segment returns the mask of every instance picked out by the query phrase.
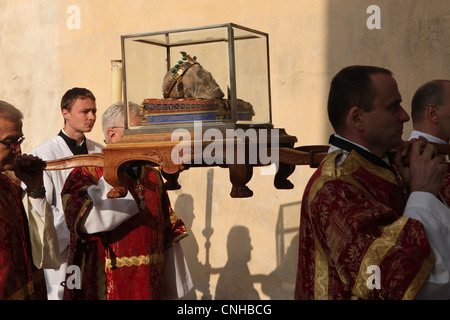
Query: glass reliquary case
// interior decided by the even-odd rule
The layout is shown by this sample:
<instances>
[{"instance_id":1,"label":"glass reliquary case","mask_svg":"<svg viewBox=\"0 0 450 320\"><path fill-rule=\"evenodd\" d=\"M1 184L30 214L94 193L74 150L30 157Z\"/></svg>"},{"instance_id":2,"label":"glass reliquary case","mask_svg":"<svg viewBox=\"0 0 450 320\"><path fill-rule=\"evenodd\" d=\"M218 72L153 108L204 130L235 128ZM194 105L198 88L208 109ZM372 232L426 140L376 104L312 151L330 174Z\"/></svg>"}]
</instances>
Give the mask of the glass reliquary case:
<instances>
[{"instance_id":1,"label":"glass reliquary case","mask_svg":"<svg viewBox=\"0 0 450 320\"><path fill-rule=\"evenodd\" d=\"M125 168L142 161L158 165L166 181L164 186L167 191L181 188L177 181L179 172L191 167L216 165L230 169L231 197L250 197L253 193L246 185L252 177L253 167L279 163L273 184L279 189L290 189L294 186L287 179L297 165L318 164L325 151L319 154L316 149L310 150L293 149L297 138L289 135L281 128L274 128L272 124L268 34L231 23L208 26L121 36L122 56L122 72L120 72L120 61L112 61L112 102L124 100L127 110L125 114L125 135L118 143L109 143L101 154L81 155L47 164L47 169L56 170L86 165L103 167L105 180L114 187L107 195L111 198L123 197L127 191L124 182ZM194 134L180 141L173 133L177 130ZM215 129L227 131L225 136L218 135ZM197 135L200 123L203 134Z\"/></svg>"},{"instance_id":2,"label":"glass reliquary case","mask_svg":"<svg viewBox=\"0 0 450 320\"><path fill-rule=\"evenodd\" d=\"M178 128L193 129L195 124L201 121L203 130L210 128L226 129L231 128L272 128L268 34L231 23L121 36L123 73L123 97L128 110L139 105L142 122L131 121L129 116L126 120L126 134L155 133L169 132Z\"/></svg>"}]
</instances>

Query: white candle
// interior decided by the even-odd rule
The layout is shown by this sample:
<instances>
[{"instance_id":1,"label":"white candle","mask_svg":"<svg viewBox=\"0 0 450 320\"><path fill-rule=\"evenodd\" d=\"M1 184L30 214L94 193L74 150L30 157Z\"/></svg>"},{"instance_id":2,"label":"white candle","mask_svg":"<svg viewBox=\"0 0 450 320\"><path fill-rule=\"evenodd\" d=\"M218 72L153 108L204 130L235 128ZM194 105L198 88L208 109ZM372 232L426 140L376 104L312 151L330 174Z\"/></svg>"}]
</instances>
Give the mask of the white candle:
<instances>
[{"instance_id":1,"label":"white candle","mask_svg":"<svg viewBox=\"0 0 450 320\"><path fill-rule=\"evenodd\" d=\"M111 77L112 75L111 82L111 103L113 104L117 102L121 102L122 100L122 61L120 60L111 60Z\"/></svg>"}]
</instances>

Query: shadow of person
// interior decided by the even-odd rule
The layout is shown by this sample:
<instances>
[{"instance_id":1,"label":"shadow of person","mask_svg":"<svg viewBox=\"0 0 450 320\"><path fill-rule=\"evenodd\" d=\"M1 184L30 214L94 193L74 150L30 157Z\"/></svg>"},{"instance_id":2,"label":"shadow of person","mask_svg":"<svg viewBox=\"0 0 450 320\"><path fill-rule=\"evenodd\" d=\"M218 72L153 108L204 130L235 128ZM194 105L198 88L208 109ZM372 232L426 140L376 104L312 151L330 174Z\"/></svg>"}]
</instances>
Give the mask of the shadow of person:
<instances>
[{"instance_id":1,"label":"shadow of person","mask_svg":"<svg viewBox=\"0 0 450 320\"><path fill-rule=\"evenodd\" d=\"M293 300L294 296L296 279L297 265L299 241L299 234L292 238L291 242L281 263L277 268L263 279L261 285L262 291L272 299L279 300Z\"/></svg>"},{"instance_id":2,"label":"shadow of person","mask_svg":"<svg viewBox=\"0 0 450 320\"><path fill-rule=\"evenodd\" d=\"M193 282L194 288L187 293L182 299L185 300L196 300L197 298L196 290L200 291L204 293L209 291L209 273L205 271L205 266L198 260L199 248L195 235L192 231L193 222L195 218L193 197L188 194L181 194L177 199L175 203L174 210L178 217L182 219L186 226L189 236L185 238L181 242L181 244L190 273Z\"/></svg>"},{"instance_id":3,"label":"shadow of person","mask_svg":"<svg viewBox=\"0 0 450 320\"><path fill-rule=\"evenodd\" d=\"M241 226L233 226L229 232L227 242L227 248L228 260L225 266L220 273L216 287L215 300L228 300L232 299L241 300L258 300L261 298L253 285L253 280L248 267L248 263L251 259L251 252L253 248L251 245L251 240L248 228Z\"/></svg>"}]
</instances>

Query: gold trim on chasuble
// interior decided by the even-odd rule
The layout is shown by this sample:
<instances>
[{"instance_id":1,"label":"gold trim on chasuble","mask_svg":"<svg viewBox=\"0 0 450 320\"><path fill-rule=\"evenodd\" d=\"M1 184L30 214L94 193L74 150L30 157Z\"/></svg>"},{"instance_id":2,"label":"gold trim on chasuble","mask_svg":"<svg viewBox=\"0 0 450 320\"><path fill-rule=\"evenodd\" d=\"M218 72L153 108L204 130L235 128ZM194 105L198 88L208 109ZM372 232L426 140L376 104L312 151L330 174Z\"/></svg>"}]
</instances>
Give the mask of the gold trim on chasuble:
<instances>
[{"instance_id":1,"label":"gold trim on chasuble","mask_svg":"<svg viewBox=\"0 0 450 320\"><path fill-rule=\"evenodd\" d=\"M405 292L402 298L402 299L407 300L413 300L416 296L426 280L435 264L435 258L433 253L431 250L430 254L424 262L421 268L412 282Z\"/></svg>"},{"instance_id":2,"label":"gold trim on chasuble","mask_svg":"<svg viewBox=\"0 0 450 320\"><path fill-rule=\"evenodd\" d=\"M115 258L114 267L134 266L154 264L162 264L164 261L164 254L155 253L151 255L143 255L127 257L119 257ZM112 262L110 258L105 258L105 269L107 268L111 269L113 267Z\"/></svg>"},{"instance_id":3,"label":"gold trim on chasuble","mask_svg":"<svg viewBox=\"0 0 450 320\"><path fill-rule=\"evenodd\" d=\"M354 286L352 290L352 294L359 298L366 299L368 298L371 292L367 285L367 275L366 271L370 265L374 265L379 266L391 248L396 245L400 233L409 219L406 217L401 217L391 224L383 228L382 235L373 242L365 254L361 262L361 266L358 273Z\"/></svg>"},{"instance_id":4,"label":"gold trim on chasuble","mask_svg":"<svg viewBox=\"0 0 450 320\"><path fill-rule=\"evenodd\" d=\"M340 167L336 168L336 159L344 153L341 149L327 155L323 161L321 176L317 178L311 187L308 197L308 213L311 222L310 204L325 183L332 180L339 179L350 183L366 194L369 198L373 198L370 193L351 175L362 166L366 170L372 174L399 186L399 180L389 170L376 166L354 151L350 153ZM366 284L366 271L368 266L373 265L379 265L389 250L394 246L401 231L408 220L406 217L400 217L398 220L383 229L381 237L375 240L370 247L363 258L355 284L352 291L355 299L360 298L367 299L370 294L370 290ZM314 298L317 300L328 300L328 290L329 268L327 258L314 233L315 253L315 265ZM427 260L409 288L403 298L414 297L425 280L429 270L429 261Z\"/></svg>"},{"instance_id":5,"label":"gold trim on chasuble","mask_svg":"<svg viewBox=\"0 0 450 320\"><path fill-rule=\"evenodd\" d=\"M74 224L74 230L76 237L82 239L82 238L78 233L78 225L80 220L85 214L87 209L92 206L93 202L89 195L87 199L83 204L79 211L79 213L76 218ZM96 172L95 167L85 167L89 172L94 180L95 180L95 184L98 184L99 179ZM67 203L70 198L73 195L69 194L65 194L62 198L62 204L64 212L64 217L67 206ZM90 186L84 186L80 188L79 193L86 192L87 194L87 191Z\"/></svg>"},{"instance_id":6,"label":"gold trim on chasuble","mask_svg":"<svg viewBox=\"0 0 450 320\"><path fill-rule=\"evenodd\" d=\"M92 199L89 196L88 198L83 204L79 211L75 220L74 227L74 232L77 238L81 239L84 238L80 236L78 232L78 226L81 219L85 214L87 209L91 207L93 203ZM62 202L64 213L64 215L67 207L67 203L72 196L71 194L65 194L62 198ZM86 186L80 189L81 192L83 189L87 191L88 187L90 186Z\"/></svg>"}]
</instances>

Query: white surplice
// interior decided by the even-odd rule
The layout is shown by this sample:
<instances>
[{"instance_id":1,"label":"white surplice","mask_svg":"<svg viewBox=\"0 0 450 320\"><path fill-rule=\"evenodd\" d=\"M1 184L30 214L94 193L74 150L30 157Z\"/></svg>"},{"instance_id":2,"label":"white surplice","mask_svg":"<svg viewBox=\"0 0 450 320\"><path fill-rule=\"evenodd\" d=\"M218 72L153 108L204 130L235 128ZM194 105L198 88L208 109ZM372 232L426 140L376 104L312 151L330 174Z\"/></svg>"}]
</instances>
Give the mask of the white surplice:
<instances>
[{"instance_id":1,"label":"white surplice","mask_svg":"<svg viewBox=\"0 0 450 320\"><path fill-rule=\"evenodd\" d=\"M62 300L64 287L60 283L65 281L67 266L67 257L70 234L65 221L62 203L61 192L65 182L72 169L64 170L52 170L44 171L44 184L46 191L45 199L37 199L29 198L31 205L41 216L44 220L44 213L41 208L45 208L44 201L47 201L51 206L53 213L54 223L59 241L60 255L62 263L58 269L44 269L47 291L49 300ZM30 154L37 156L45 161L61 159L66 157L73 156L73 154L63 138L58 135L32 149ZM104 146L89 139L84 139L89 153L101 153ZM26 185L22 184L22 188L26 189Z\"/></svg>"},{"instance_id":2,"label":"white surplice","mask_svg":"<svg viewBox=\"0 0 450 320\"><path fill-rule=\"evenodd\" d=\"M421 222L424 227L427 237L435 257L435 264L427 280L418 293L417 299L450 299L450 209L444 200L436 202L436 197L428 193L421 192L419 198L409 198L407 206L411 209L403 215L417 220ZM424 137L430 142L446 144L446 141L428 134L415 130L411 134L410 139Z\"/></svg>"}]
</instances>

